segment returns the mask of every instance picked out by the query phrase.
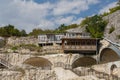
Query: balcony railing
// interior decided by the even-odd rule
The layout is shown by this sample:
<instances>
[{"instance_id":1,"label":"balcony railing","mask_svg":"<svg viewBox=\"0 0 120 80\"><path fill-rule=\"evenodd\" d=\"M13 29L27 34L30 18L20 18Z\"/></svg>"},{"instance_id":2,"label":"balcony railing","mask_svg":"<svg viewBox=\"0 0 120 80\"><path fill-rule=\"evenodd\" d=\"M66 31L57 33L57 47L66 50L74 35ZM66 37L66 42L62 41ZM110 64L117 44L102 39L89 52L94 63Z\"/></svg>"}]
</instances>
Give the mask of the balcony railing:
<instances>
[{"instance_id":1,"label":"balcony railing","mask_svg":"<svg viewBox=\"0 0 120 80\"><path fill-rule=\"evenodd\" d=\"M90 36L65 36L62 38L90 38Z\"/></svg>"},{"instance_id":2,"label":"balcony railing","mask_svg":"<svg viewBox=\"0 0 120 80\"><path fill-rule=\"evenodd\" d=\"M44 41L42 40L38 42L41 43L61 43L62 41L61 40L55 41L48 40Z\"/></svg>"},{"instance_id":3,"label":"balcony railing","mask_svg":"<svg viewBox=\"0 0 120 80\"><path fill-rule=\"evenodd\" d=\"M67 44L65 47L64 45L64 50L96 50L96 46L94 45L87 46L83 46L71 45L68 46Z\"/></svg>"}]
</instances>

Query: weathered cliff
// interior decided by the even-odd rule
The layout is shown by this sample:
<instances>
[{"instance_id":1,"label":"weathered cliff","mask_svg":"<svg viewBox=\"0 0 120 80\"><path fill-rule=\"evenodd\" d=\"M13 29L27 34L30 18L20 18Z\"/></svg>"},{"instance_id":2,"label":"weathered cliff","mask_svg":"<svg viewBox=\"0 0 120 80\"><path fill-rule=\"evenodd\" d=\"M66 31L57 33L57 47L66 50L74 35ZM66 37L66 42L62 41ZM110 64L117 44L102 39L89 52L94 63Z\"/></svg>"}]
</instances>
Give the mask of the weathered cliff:
<instances>
[{"instance_id":1,"label":"weathered cliff","mask_svg":"<svg viewBox=\"0 0 120 80\"><path fill-rule=\"evenodd\" d=\"M31 44L38 45L38 39L34 37L11 37L7 39L7 43L8 45L12 45L17 46L21 44Z\"/></svg>"},{"instance_id":2,"label":"weathered cliff","mask_svg":"<svg viewBox=\"0 0 120 80\"><path fill-rule=\"evenodd\" d=\"M120 10L117 11L109 15L104 17L103 19L107 20L108 22L108 23L105 30L104 35L105 37L113 41L114 42L119 42L120 44Z\"/></svg>"}]
</instances>

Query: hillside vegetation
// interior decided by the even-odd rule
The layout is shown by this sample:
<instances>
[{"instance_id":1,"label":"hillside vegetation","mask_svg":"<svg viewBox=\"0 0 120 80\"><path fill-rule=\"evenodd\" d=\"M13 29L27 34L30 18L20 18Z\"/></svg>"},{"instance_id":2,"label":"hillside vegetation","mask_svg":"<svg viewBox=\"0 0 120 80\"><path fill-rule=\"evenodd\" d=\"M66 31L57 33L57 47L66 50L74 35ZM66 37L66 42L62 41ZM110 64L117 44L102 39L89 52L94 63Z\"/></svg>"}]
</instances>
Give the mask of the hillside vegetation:
<instances>
[{"instance_id":1,"label":"hillside vegetation","mask_svg":"<svg viewBox=\"0 0 120 80\"><path fill-rule=\"evenodd\" d=\"M120 10L120 0L118 0L117 5L116 3L117 6L109 9L109 12L106 12L102 14L103 17L113 13L119 10Z\"/></svg>"},{"instance_id":2,"label":"hillside vegetation","mask_svg":"<svg viewBox=\"0 0 120 80\"><path fill-rule=\"evenodd\" d=\"M103 17L113 13L119 10L120 10L120 6L116 6L116 7L109 9L109 12L106 12L102 15Z\"/></svg>"},{"instance_id":3,"label":"hillside vegetation","mask_svg":"<svg viewBox=\"0 0 120 80\"><path fill-rule=\"evenodd\" d=\"M107 24L107 21L103 20L101 15L96 15L94 16L85 18L81 23L81 26L86 27L86 31L90 33L91 37L96 38L102 38L103 37L105 28Z\"/></svg>"},{"instance_id":4,"label":"hillside vegetation","mask_svg":"<svg viewBox=\"0 0 120 80\"><path fill-rule=\"evenodd\" d=\"M21 30L21 31L16 28L12 25L8 25L6 26L0 27L0 36L5 37L17 36L18 37L23 36L27 36L26 31L25 30Z\"/></svg>"}]
</instances>

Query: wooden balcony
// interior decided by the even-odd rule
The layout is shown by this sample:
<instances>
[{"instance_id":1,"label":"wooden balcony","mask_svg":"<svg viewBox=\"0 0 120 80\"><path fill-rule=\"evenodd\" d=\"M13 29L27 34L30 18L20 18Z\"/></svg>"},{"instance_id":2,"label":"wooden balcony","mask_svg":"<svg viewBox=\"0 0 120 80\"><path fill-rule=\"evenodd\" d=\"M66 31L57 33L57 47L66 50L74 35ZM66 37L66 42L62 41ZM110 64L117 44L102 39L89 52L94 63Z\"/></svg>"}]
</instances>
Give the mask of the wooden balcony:
<instances>
[{"instance_id":1,"label":"wooden balcony","mask_svg":"<svg viewBox=\"0 0 120 80\"><path fill-rule=\"evenodd\" d=\"M64 48L64 50L73 50L86 51L96 51L96 46L94 45L89 45L91 46L85 45L87 46L83 45L85 46L75 45L65 45Z\"/></svg>"},{"instance_id":2,"label":"wooden balcony","mask_svg":"<svg viewBox=\"0 0 120 80\"><path fill-rule=\"evenodd\" d=\"M99 47L99 40L101 39L87 38L66 38L62 39L62 48L65 53L75 53L86 54L84 55L89 54L96 54L97 51Z\"/></svg>"},{"instance_id":3,"label":"wooden balcony","mask_svg":"<svg viewBox=\"0 0 120 80\"><path fill-rule=\"evenodd\" d=\"M39 44L43 44L52 43L62 43L62 41L60 40L56 41L46 40L44 41L39 41Z\"/></svg>"}]
</instances>

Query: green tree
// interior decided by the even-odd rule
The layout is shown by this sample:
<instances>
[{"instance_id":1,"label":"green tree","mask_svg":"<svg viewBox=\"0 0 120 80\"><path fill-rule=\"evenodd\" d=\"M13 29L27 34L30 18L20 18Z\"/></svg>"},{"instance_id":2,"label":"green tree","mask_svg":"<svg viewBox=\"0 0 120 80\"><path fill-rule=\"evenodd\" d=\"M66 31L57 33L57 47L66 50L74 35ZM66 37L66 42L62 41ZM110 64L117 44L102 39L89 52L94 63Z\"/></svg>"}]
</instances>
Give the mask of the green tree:
<instances>
[{"instance_id":1,"label":"green tree","mask_svg":"<svg viewBox=\"0 0 120 80\"><path fill-rule=\"evenodd\" d=\"M86 27L86 31L90 33L91 37L96 38L102 38L104 30L107 24L107 22L102 19L102 16L96 15L95 16L89 17L86 18L86 19L82 21L80 25L84 27Z\"/></svg>"},{"instance_id":2,"label":"green tree","mask_svg":"<svg viewBox=\"0 0 120 80\"><path fill-rule=\"evenodd\" d=\"M17 37L21 36L21 34L19 30L17 29L13 29L12 34L11 32L12 36L17 36Z\"/></svg>"},{"instance_id":3,"label":"green tree","mask_svg":"<svg viewBox=\"0 0 120 80\"><path fill-rule=\"evenodd\" d=\"M20 36L24 36L26 34L25 30L23 30L21 31L16 28L12 25L5 25L7 26L0 27L0 36L7 37L15 36L19 37Z\"/></svg>"},{"instance_id":4,"label":"green tree","mask_svg":"<svg viewBox=\"0 0 120 80\"><path fill-rule=\"evenodd\" d=\"M56 29L55 29L54 33L60 33L64 32L64 31L67 26L64 25L66 24L62 24Z\"/></svg>"},{"instance_id":5,"label":"green tree","mask_svg":"<svg viewBox=\"0 0 120 80\"><path fill-rule=\"evenodd\" d=\"M29 33L29 36L33 36L36 37L40 34L46 34L53 33L53 30L48 30L50 29L43 30L39 28L37 30L36 28L32 30L33 31Z\"/></svg>"},{"instance_id":6,"label":"green tree","mask_svg":"<svg viewBox=\"0 0 120 80\"><path fill-rule=\"evenodd\" d=\"M21 30L20 34L21 32L21 36L27 36L27 34L25 30Z\"/></svg>"},{"instance_id":7,"label":"green tree","mask_svg":"<svg viewBox=\"0 0 120 80\"><path fill-rule=\"evenodd\" d=\"M44 31L41 29L33 29L32 32L29 33L30 36L35 36L36 37Z\"/></svg>"},{"instance_id":8,"label":"green tree","mask_svg":"<svg viewBox=\"0 0 120 80\"><path fill-rule=\"evenodd\" d=\"M79 26L77 24L73 24L66 26L65 24L61 24L54 32L57 33L61 33L66 32L67 29L75 28Z\"/></svg>"}]
</instances>

